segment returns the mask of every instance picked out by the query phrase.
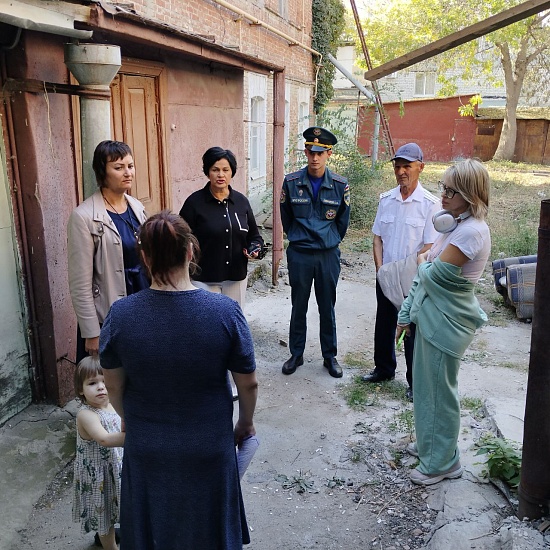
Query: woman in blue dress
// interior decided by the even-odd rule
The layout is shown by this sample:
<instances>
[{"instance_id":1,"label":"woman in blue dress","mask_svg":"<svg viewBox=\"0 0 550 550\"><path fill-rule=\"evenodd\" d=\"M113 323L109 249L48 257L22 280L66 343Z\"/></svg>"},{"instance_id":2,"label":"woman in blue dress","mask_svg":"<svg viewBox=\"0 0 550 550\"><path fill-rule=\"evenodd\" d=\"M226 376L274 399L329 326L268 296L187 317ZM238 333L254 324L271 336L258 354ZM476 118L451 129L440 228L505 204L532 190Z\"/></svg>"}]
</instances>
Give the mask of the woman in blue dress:
<instances>
[{"instance_id":1,"label":"woman in blue dress","mask_svg":"<svg viewBox=\"0 0 550 550\"><path fill-rule=\"evenodd\" d=\"M122 480L121 511L121 549L154 550L238 549L250 541L238 475L235 447L247 437L255 434L253 420L257 391L253 343L247 323L238 303L224 295L196 288L191 282L190 274L198 244L187 223L179 216L163 211L145 222L139 233L141 253L153 281L150 288L114 303L102 327L100 341L100 357L111 402L125 422L126 433ZM228 377L230 371L239 392L239 420L233 425L233 403Z\"/></svg>"}]
</instances>

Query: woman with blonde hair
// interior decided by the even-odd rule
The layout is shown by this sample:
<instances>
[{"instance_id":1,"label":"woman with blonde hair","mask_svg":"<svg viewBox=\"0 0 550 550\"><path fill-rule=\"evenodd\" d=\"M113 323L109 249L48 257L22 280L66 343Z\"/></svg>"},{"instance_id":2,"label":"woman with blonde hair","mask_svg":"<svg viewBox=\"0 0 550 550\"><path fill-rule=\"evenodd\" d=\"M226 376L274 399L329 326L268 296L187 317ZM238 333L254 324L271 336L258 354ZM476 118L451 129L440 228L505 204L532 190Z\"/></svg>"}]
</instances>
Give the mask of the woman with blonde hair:
<instances>
[{"instance_id":1,"label":"woman with blonde hair","mask_svg":"<svg viewBox=\"0 0 550 550\"><path fill-rule=\"evenodd\" d=\"M434 227L440 233L430 250L418 256L418 272L410 292L399 311L396 338L404 331L408 332L410 323L416 323L416 334L413 364L413 383L416 444L409 445L408 451L419 458L420 464L411 472L411 482L421 485L431 485L441 481L460 477L463 471L459 458L457 443L460 426L460 404L458 392L458 375L461 358L472 340L475 332L487 319L474 294L474 286L483 272L490 253L491 245L490 232L485 220L488 211L490 186L488 172L480 161L468 159L459 162L447 169L440 184L443 210L434 216Z\"/></svg>"}]
</instances>

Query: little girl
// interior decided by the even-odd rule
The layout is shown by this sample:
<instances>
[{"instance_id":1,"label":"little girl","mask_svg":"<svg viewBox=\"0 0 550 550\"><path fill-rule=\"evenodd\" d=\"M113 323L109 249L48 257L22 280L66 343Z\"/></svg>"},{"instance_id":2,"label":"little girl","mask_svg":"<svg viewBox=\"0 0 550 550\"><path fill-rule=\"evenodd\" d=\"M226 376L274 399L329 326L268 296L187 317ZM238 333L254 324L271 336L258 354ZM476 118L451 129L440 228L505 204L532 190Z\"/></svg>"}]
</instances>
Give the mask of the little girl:
<instances>
[{"instance_id":1,"label":"little girl","mask_svg":"<svg viewBox=\"0 0 550 550\"><path fill-rule=\"evenodd\" d=\"M73 520L81 523L83 532L97 531L104 550L117 550L114 525L119 519L120 486L124 439L126 434L121 431L121 419L110 403L101 366L97 357L87 356L77 366L74 379L75 391L82 404L76 419L77 431L76 454L74 466L74 483Z\"/></svg>"}]
</instances>

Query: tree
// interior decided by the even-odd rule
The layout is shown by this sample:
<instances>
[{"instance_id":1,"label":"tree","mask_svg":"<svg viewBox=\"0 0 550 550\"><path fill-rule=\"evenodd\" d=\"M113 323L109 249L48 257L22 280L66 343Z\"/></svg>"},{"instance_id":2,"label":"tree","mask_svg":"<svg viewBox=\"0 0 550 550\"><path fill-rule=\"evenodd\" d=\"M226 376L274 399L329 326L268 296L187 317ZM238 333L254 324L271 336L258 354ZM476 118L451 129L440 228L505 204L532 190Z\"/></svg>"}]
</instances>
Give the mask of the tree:
<instances>
[{"instance_id":1,"label":"tree","mask_svg":"<svg viewBox=\"0 0 550 550\"><path fill-rule=\"evenodd\" d=\"M426 62L438 70L438 81L443 84L438 94L444 96L456 93L456 82L459 78L471 82L501 84L502 78L506 93L506 105L502 132L494 158L512 160L514 152L517 132L516 111L524 82L536 60L550 48L550 30L545 24L547 12L531 17L439 55ZM522 0L451 0L444 2L440 0L391 0L376 5L371 16L362 26L374 66L390 60L500 12L520 3ZM446 76L445 71L454 71L453 76Z\"/></svg>"},{"instance_id":2,"label":"tree","mask_svg":"<svg viewBox=\"0 0 550 550\"><path fill-rule=\"evenodd\" d=\"M345 10L341 0L312 0L312 48L323 55L323 59L316 76L316 92L314 100L314 112L318 114L333 96L334 92L332 83L334 78L335 68L326 58L326 54L329 53L336 57L341 35L343 31ZM319 62L318 56L313 55L315 65Z\"/></svg>"}]
</instances>

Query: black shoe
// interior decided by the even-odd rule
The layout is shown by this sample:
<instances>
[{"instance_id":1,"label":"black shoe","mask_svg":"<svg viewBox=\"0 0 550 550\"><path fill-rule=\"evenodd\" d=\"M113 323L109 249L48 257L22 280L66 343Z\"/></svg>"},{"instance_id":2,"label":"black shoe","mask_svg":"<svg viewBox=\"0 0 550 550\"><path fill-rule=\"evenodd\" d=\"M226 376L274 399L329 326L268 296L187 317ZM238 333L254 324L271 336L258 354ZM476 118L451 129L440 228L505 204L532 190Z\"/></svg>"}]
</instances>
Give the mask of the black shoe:
<instances>
[{"instance_id":1,"label":"black shoe","mask_svg":"<svg viewBox=\"0 0 550 550\"><path fill-rule=\"evenodd\" d=\"M405 396L408 401L413 402L413 391L411 387L408 387L407 391L406 389L406 393Z\"/></svg>"},{"instance_id":2,"label":"black shoe","mask_svg":"<svg viewBox=\"0 0 550 550\"><path fill-rule=\"evenodd\" d=\"M288 375L293 374L299 366L303 365L303 355L297 356L293 356L283 364L282 371L283 374Z\"/></svg>"},{"instance_id":3,"label":"black shoe","mask_svg":"<svg viewBox=\"0 0 550 550\"><path fill-rule=\"evenodd\" d=\"M335 357L325 358L323 363L324 367L328 369L329 373L332 377L339 378L343 376L343 371L341 367Z\"/></svg>"},{"instance_id":4,"label":"black shoe","mask_svg":"<svg viewBox=\"0 0 550 550\"><path fill-rule=\"evenodd\" d=\"M380 382L393 380L395 377L395 375L387 376L380 373L375 370L370 373L366 375L361 377L361 378L363 382L372 383L376 383Z\"/></svg>"}]
</instances>

